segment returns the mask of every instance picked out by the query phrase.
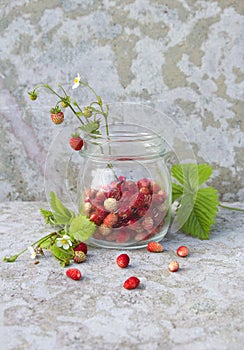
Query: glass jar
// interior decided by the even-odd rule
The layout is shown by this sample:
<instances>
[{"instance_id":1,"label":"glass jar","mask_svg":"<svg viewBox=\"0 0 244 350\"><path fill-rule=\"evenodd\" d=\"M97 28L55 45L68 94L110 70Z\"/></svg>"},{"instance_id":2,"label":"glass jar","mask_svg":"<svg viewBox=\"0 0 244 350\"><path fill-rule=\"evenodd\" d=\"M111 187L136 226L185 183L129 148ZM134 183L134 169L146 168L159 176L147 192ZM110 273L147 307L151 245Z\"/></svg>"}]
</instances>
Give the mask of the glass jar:
<instances>
[{"instance_id":1,"label":"glass jar","mask_svg":"<svg viewBox=\"0 0 244 350\"><path fill-rule=\"evenodd\" d=\"M101 136L88 135L84 136L84 144L81 154L84 159L84 163L79 180L79 210L98 226L88 243L94 246L112 248L138 248L145 247L149 241L160 241L166 234L169 226L171 214L171 182L167 167L164 160L167 152L164 140L160 136L148 129L137 125L118 123L109 126L109 136L105 127Z\"/></svg>"}]
</instances>

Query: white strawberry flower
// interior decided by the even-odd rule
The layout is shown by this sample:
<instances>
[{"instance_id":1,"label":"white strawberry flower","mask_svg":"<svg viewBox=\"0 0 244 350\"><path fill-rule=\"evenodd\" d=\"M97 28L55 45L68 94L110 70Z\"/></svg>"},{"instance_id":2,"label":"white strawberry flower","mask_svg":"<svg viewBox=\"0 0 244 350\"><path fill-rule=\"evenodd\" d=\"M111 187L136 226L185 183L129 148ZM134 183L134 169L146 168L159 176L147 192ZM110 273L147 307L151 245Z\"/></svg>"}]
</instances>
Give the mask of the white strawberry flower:
<instances>
[{"instance_id":1,"label":"white strawberry flower","mask_svg":"<svg viewBox=\"0 0 244 350\"><path fill-rule=\"evenodd\" d=\"M37 255L36 250L31 246L29 246L28 249L31 254L30 258L31 256L31 259L35 259Z\"/></svg>"},{"instance_id":2,"label":"white strawberry flower","mask_svg":"<svg viewBox=\"0 0 244 350\"><path fill-rule=\"evenodd\" d=\"M68 235L64 235L60 238L57 238L56 240L56 244L58 247L62 247L63 249L68 250L71 245L72 247L72 243L69 236Z\"/></svg>"},{"instance_id":3,"label":"white strawberry flower","mask_svg":"<svg viewBox=\"0 0 244 350\"><path fill-rule=\"evenodd\" d=\"M73 83L74 81L73 87L72 85L72 89L74 89L78 87L79 87L81 78L80 77L79 73L78 72L76 78L75 76Z\"/></svg>"}]
</instances>

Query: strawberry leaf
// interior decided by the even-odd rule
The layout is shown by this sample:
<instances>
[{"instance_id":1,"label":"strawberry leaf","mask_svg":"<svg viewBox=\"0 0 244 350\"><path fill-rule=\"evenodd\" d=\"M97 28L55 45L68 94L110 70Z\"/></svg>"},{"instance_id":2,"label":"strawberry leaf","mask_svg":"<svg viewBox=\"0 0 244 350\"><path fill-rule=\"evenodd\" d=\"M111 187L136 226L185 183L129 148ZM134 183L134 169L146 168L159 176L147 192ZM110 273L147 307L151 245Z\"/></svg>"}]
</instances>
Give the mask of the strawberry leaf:
<instances>
[{"instance_id":1,"label":"strawberry leaf","mask_svg":"<svg viewBox=\"0 0 244 350\"><path fill-rule=\"evenodd\" d=\"M198 190L195 202L194 203L193 209L188 219L183 226L182 229L185 233L203 240L205 239L209 239L210 229L211 225L216 224L214 219L217 213L218 209L218 204L219 204L217 191L211 187L206 188L202 188Z\"/></svg>"},{"instance_id":2,"label":"strawberry leaf","mask_svg":"<svg viewBox=\"0 0 244 350\"><path fill-rule=\"evenodd\" d=\"M64 206L58 197L54 192L51 192L50 195L50 203L53 210L53 215L55 220L57 224L65 224L63 225L70 224L70 223L74 216L74 213Z\"/></svg>"},{"instance_id":3,"label":"strawberry leaf","mask_svg":"<svg viewBox=\"0 0 244 350\"><path fill-rule=\"evenodd\" d=\"M214 219L218 210L218 206L219 204L217 191L213 187L198 188L198 186L203 184L207 180L208 180L212 173L212 168L206 164L194 165L196 164L184 164L182 165L179 164L172 166L172 175L180 184L172 183L172 195L173 201L178 200L180 201L180 205L176 213L176 218L178 226L185 233L200 239L209 239L210 229L211 225L215 223Z\"/></svg>"},{"instance_id":4,"label":"strawberry leaf","mask_svg":"<svg viewBox=\"0 0 244 350\"><path fill-rule=\"evenodd\" d=\"M96 228L96 225L87 218L87 217L80 214L80 215L73 219L70 226L69 232L70 234L75 240L80 241L86 241L92 235Z\"/></svg>"}]
</instances>

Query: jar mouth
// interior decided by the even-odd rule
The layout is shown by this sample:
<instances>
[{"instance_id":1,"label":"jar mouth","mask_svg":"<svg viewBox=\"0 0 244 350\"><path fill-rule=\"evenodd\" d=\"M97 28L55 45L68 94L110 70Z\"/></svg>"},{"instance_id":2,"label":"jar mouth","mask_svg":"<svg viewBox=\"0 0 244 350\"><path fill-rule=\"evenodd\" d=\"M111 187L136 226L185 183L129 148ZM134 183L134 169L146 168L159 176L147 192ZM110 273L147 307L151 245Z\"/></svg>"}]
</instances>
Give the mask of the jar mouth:
<instances>
[{"instance_id":1,"label":"jar mouth","mask_svg":"<svg viewBox=\"0 0 244 350\"><path fill-rule=\"evenodd\" d=\"M167 153L166 145L167 145L163 137L151 130L142 126L134 124L117 123L108 125L108 135L105 125L100 128L101 135L87 134L84 137L84 148L83 152L86 157L91 157L102 158L106 157L111 158L117 157L119 159L127 159L125 160L136 159L162 157Z\"/></svg>"}]
</instances>

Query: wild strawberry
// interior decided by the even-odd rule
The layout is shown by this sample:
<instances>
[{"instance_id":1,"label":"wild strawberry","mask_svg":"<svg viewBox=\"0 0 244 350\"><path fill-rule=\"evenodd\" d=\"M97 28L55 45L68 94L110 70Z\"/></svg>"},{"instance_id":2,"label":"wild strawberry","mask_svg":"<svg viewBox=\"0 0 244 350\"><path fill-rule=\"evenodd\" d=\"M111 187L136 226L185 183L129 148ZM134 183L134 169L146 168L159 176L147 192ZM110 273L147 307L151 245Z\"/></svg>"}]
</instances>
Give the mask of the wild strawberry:
<instances>
[{"instance_id":1,"label":"wild strawberry","mask_svg":"<svg viewBox=\"0 0 244 350\"><path fill-rule=\"evenodd\" d=\"M89 218L90 220L91 221L95 223L95 224L99 226L103 221L104 218L103 215L99 214L98 212L95 212L91 214Z\"/></svg>"},{"instance_id":2,"label":"wild strawberry","mask_svg":"<svg viewBox=\"0 0 244 350\"><path fill-rule=\"evenodd\" d=\"M128 265L130 261L130 259L128 255L126 254L123 254L119 255L116 259L117 265L122 268L126 268Z\"/></svg>"},{"instance_id":3,"label":"wild strawberry","mask_svg":"<svg viewBox=\"0 0 244 350\"><path fill-rule=\"evenodd\" d=\"M160 191L161 189L160 185L155 182L156 181L151 181L151 188L153 193L156 193Z\"/></svg>"},{"instance_id":4,"label":"wild strawberry","mask_svg":"<svg viewBox=\"0 0 244 350\"><path fill-rule=\"evenodd\" d=\"M85 261L86 259L86 254L82 251L80 250L81 251L76 250L78 251L75 251L75 254L73 260L77 263L81 263Z\"/></svg>"},{"instance_id":5,"label":"wild strawberry","mask_svg":"<svg viewBox=\"0 0 244 350\"><path fill-rule=\"evenodd\" d=\"M122 203L122 204L119 208L118 212L118 216L122 219L127 219L131 216L132 212L131 208L129 207L128 206L126 203Z\"/></svg>"},{"instance_id":6,"label":"wild strawberry","mask_svg":"<svg viewBox=\"0 0 244 350\"><path fill-rule=\"evenodd\" d=\"M168 268L170 272L174 272L178 271L179 267L179 263L176 261L172 261L168 264Z\"/></svg>"},{"instance_id":7,"label":"wild strawberry","mask_svg":"<svg viewBox=\"0 0 244 350\"><path fill-rule=\"evenodd\" d=\"M86 216L87 215L90 213L92 206L90 202L85 202L84 206L83 207L83 212Z\"/></svg>"},{"instance_id":8,"label":"wild strawberry","mask_svg":"<svg viewBox=\"0 0 244 350\"><path fill-rule=\"evenodd\" d=\"M185 246L180 246L177 250L176 252L178 256L183 257L184 257L188 256L189 252L189 249Z\"/></svg>"},{"instance_id":9,"label":"wild strawberry","mask_svg":"<svg viewBox=\"0 0 244 350\"><path fill-rule=\"evenodd\" d=\"M104 207L107 211L112 212L112 211L116 211L117 207L118 207L118 203L115 198L109 198L105 199L104 203Z\"/></svg>"},{"instance_id":10,"label":"wild strawberry","mask_svg":"<svg viewBox=\"0 0 244 350\"><path fill-rule=\"evenodd\" d=\"M162 252L164 250L163 246L159 243L155 241L151 242L149 242L147 246L147 250L150 252Z\"/></svg>"},{"instance_id":11,"label":"wild strawberry","mask_svg":"<svg viewBox=\"0 0 244 350\"><path fill-rule=\"evenodd\" d=\"M112 227L114 225L118 222L118 215L114 213L109 213L111 214L108 214L105 218L103 222L104 225L108 227Z\"/></svg>"},{"instance_id":12,"label":"wild strawberry","mask_svg":"<svg viewBox=\"0 0 244 350\"><path fill-rule=\"evenodd\" d=\"M81 251L85 254L87 254L87 246L84 242L80 242L74 249L74 251Z\"/></svg>"},{"instance_id":13,"label":"wild strawberry","mask_svg":"<svg viewBox=\"0 0 244 350\"><path fill-rule=\"evenodd\" d=\"M139 191L139 192L147 195L150 194L150 191L148 187L141 187Z\"/></svg>"},{"instance_id":14,"label":"wild strawberry","mask_svg":"<svg viewBox=\"0 0 244 350\"><path fill-rule=\"evenodd\" d=\"M96 194L95 198L98 203L101 204L103 203L106 198L105 193L104 191L98 191Z\"/></svg>"},{"instance_id":15,"label":"wild strawberry","mask_svg":"<svg viewBox=\"0 0 244 350\"><path fill-rule=\"evenodd\" d=\"M127 181L126 180L126 177L124 176L119 176L118 179L120 183L123 182Z\"/></svg>"},{"instance_id":16,"label":"wild strawberry","mask_svg":"<svg viewBox=\"0 0 244 350\"><path fill-rule=\"evenodd\" d=\"M138 232L134 238L135 241L139 242L145 240L146 240L151 236L147 233L149 232L140 232L136 231Z\"/></svg>"},{"instance_id":17,"label":"wild strawberry","mask_svg":"<svg viewBox=\"0 0 244 350\"><path fill-rule=\"evenodd\" d=\"M150 180L146 179L148 178L145 178L138 180L137 183L138 188L147 187L151 186L150 185Z\"/></svg>"},{"instance_id":18,"label":"wild strawberry","mask_svg":"<svg viewBox=\"0 0 244 350\"><path fill-rule=\"evenodd\" d=\"M140 283L140 281L137 277L133 276L129 277L124 283L124 285L123 285L125 289L134 289L138 287Z\"/></svg>"},{"instance_id":19,"label":"wild strawberry","mask_svg":"<svg viewBox=\"0 0 244 350\"><path fill-rule=\"evenodd\" d=\"M51 114L51 118L53 123L56 124L61 124L64 120L64 114L60 109L59 107L55 107L50 110Z\"/></svg>"},{"instance_id":20,"label":"wild strawberry","mask_svg":"<svg viewBox=\"0 0 244 350\"><path fill-rule=\"evenodd\" d=\"M81 149L83 146L83 139L79 136L75 136L77 135L73 136L70 139L69 143L71 147L72 148L77 151L81 150Z\"/></svg>"},{"instance_id":21,"label":"wild strawberry","mask_svg":"<svg viewBox=\"0 0 244 350\"><path fill-rule=\"evenodd\" d=\"M116 240L117 243L123 243L127 242L130 238L130 237L129 233L123 230L124 231L120 231L117 235Z\"/></svg>"},{"instance_id":22,"label":"wild strawberry","mask_svg":"<svg viewBox=\"0 0 244 350\"><path fill-rule=\"evenodd\" d=\"M102 223L99 227L99 233L103 236L108 236L111 232L112 228L111 230L111 227L106 226L103 224Z\"/></svg>"},{"instance_id":23,"label":"wild strawberry","mask_svg":"<svg viewBox=\"0 0 244 350\"><path fill-rule=\"evenodd\" d=\"M142 227L147 231L151 231L153 227L154 223L153 219L150 217L146 217L142 222Z\"/></svg>"},{"instance_id":24,"label":"wild strawberry","mask_svg":"<svg viewBox=\"0 0 244 350\"><path fill-rule=\"evenodd\" d=\"M108 198L114 198L118 201L119 201L122 195L121 189L119 187L115 187L111 189L108 195Z\"/></svg>"},{"instance_id":25,"label":"wild strawberry","mask_svg":"<svg viewBox=\"0 0 244 350\"><path fill-rule=\"evenodd\" d=\"M66 275L70 278L74 280L80 280L82 276L81 271L76 268L71 268L66 271Z\"/></svg>"}]
</instances>

